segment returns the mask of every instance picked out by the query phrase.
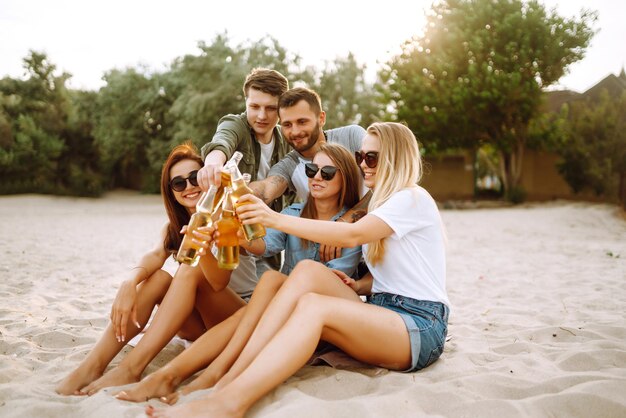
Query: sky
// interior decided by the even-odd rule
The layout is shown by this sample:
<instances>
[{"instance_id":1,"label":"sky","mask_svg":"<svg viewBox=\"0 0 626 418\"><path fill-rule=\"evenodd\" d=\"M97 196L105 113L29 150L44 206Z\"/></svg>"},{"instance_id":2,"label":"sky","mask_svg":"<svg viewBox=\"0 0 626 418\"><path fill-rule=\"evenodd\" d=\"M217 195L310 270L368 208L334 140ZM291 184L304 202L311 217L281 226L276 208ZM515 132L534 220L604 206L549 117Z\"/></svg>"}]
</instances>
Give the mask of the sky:
<instances>
[{"instance_id":1,"label":"sky","mask_svg":"<svg viewBox=\"0 0 626 418\"><path fill-rule=\"evenodd\" d=\"M398 53L403 42L420 33L425 23L424 12L430 8L432 0L387 0L383 2L336 0L319 0L307 2L280 0L262 2L243 0L218 1L196 0L0 0L0 77L23 77L22 61L31 49L44 52L58 69L73 74L68 86L80 89L97 89L103 86L102 75L110 69L142 66L152 71L163 71L175 58L199 52L197 45L200 40L210 43L216 34L226 31L233 45L271 35L290 52L300 54L303 63L323 68L325 63L352 52L360 63L366 65L368 78L373 78L381 63ZM549 8L555 8L564 18L578 15L581 9L590 7L599 12L599 18L595 26L599 31L594 38L584 60L572 65L568 74L561 79L558 86L582 92L609 74L618 74L626 63L626 0L539 0Z\"/></svg>"}]
</instances>

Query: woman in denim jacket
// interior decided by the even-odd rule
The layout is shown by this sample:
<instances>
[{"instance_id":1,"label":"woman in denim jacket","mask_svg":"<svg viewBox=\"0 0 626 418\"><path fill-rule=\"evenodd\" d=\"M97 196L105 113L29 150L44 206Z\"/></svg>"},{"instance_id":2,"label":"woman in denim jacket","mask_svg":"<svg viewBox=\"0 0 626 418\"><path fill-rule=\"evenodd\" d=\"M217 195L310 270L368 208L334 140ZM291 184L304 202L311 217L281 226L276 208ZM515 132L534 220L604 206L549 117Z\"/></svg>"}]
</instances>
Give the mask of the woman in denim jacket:
<instances>
[{"instance_id":1,"label":"woman in denim jacket","mask_svg":"<svg viewBox=\"0 0 626 418\"><path fill-rule=\"evenodd\" d=\"M398 371L414 371L428 366L441 355L446 337L449 303L445 286L445 242L443 226L436 204L427 191L417 185L421 172L421 158L415 137L408 127L400 123L374 123L368 129L360 150L355 156L361 168L366 186L374 190L367 214L355 223L335 223L285 216L272 211L259 199L251 195L243 196L243 201L250 201L236 209L243 224L257 223L324 244L347 247L362 244L370 274L357 282L344 277L342 282L322 264L304 261L299 263L271 302L238 359L207 398L166 410L146 409L148 414L154 416L203 416L242 417L255 403L302 367L314 351L320 340L331 342L359 361ZM304 294L299 289L316 287L311 282L324 292L310 291ZM367 303L363 303L357 294L371 295ZM301 294L294 304L294 295Z\"/></svg>"},{"instance_id":2,"label":"woman in denim jacket","mask_svg":"<svg viewBox=\"0 0 626 418\"><path fill-rule=\"evenodd\" d=\"M298 237L294 235L290 235L276 229L267 228L267 234L263 239L265 246L263 257L268 257L279 253L284 250L284 261L280 272L288 276L295 267L297 263L303 260L309 260L320 261L320 244L308 242L308 245L303 244L302 240ZM362 254L362 247L360 245L350 248L345 248L342 250L341 257L324 263L328 267L332 269L341 271L352 278L354 274L357 266ZM281 213L290 216L301 217L305 204L303 203L295 203L283 210ZM335 221L345 213L348 208L345 206L329 220Z\"/></svg>"}]
</instances>

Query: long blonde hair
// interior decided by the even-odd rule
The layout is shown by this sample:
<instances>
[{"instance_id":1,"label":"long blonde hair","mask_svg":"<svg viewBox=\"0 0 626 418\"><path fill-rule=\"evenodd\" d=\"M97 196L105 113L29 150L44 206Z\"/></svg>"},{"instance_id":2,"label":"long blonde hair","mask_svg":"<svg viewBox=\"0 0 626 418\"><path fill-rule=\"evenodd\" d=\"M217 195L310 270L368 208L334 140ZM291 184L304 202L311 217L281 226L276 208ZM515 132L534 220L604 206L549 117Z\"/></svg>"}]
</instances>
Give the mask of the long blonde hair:
<instances>
[{"instance_id":1,"label":"long blonde hair","mask_svg":"<svg viewBox=\"0 0 626 418\"><path fill-rule=\"evenodd\" d=\"M408 127L402 124L393 122L386 122L382 123L374 123L368 127L367 132L380 140L380 146L376 177L376 182L368 208L369 213L382 205L395 193L405 188L415 186L421 178L422 172L422 160L416 137ZM374 265L383 259L385 252L384 238L370 244L366 256L369 262Z\"/></svg>"}]
</instances>

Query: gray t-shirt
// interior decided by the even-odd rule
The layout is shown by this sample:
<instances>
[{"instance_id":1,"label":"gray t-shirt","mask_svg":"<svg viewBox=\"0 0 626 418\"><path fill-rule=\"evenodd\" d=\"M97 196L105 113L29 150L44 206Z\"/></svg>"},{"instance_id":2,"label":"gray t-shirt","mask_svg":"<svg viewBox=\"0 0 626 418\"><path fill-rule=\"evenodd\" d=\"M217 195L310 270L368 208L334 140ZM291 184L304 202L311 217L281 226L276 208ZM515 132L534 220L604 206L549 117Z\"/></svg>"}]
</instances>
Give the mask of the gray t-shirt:
<instances>
[{"instance_id":1,"label":"gray t-shirt","mask_svg":"<svg viewBox=\"0 0 626 418\"><path fill-rule=\"evenodd\" d=\"M292 150L269 170L268 176L278 176L283 178L288 181L289 190L296 191L299 200L304 201L308 195L308 182L302 167L306 162L312 161L304 157L299 152ZM366 130L360 126L356 125L347 126L324 131L327 143L336 143L342 145L352 153L360 150L363 138L366 134Z\"/></svg>"}]
</instances>

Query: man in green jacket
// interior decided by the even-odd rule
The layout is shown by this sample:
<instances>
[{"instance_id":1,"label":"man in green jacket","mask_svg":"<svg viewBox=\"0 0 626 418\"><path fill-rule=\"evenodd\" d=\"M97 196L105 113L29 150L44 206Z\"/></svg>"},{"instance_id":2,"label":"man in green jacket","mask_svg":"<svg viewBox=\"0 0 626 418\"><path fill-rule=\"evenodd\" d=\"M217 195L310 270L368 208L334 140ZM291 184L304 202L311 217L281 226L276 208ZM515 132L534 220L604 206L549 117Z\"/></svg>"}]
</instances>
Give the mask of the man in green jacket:
<instances>
[{"instance_id":1,"label":"man in green jacket","mask_svg":"<svg viewBox=\"0 0 626 418\"><path fill-rule=\"evenodd\" d=\"M198 181L203 190L207 190L211 184L219 184L221 168L236 150L242 152L243 157L239 165L240 171L250 173L252 181L265 179L271 166L283 158L290 149L289 145L283 140L280 130L277 126L278 120L278 101L281 94L288 90L288 81L283 75L276 71L262 68L254 68L246 78L243 88L246 104L246 111L240 114L230 114L222 117L218 123L217 130L211 141L201 148L204 166L198 173Z\"/></svg>"},{"instance_id":2,"label":"man in green jacket","mask_svg":"<svg viewBox=\"0 0 626 418\"><path fill-rule=\"evenodd\" d=\"M291 148L283 139L278 124L278 101L280 96L289 89L288 81L280 72L263 68L254 68L246 78L243 88L246 105L246 111L240 114L230 114L221 118L211 141L201 148L204 166L198 173L198 182L203 190L208 190L210 184L221 184L221 170L226 161L238 150L244 155L238 166L242 173L250 173L252 181L265 179L271 167L283 158ZM280 254L266 260L269 266L262 260L257 260L257 272L258 278L269 267L280 269ZM283 199L276 199L271 206L274 210L281 211Z\"/></svg>"}]
</instances>

